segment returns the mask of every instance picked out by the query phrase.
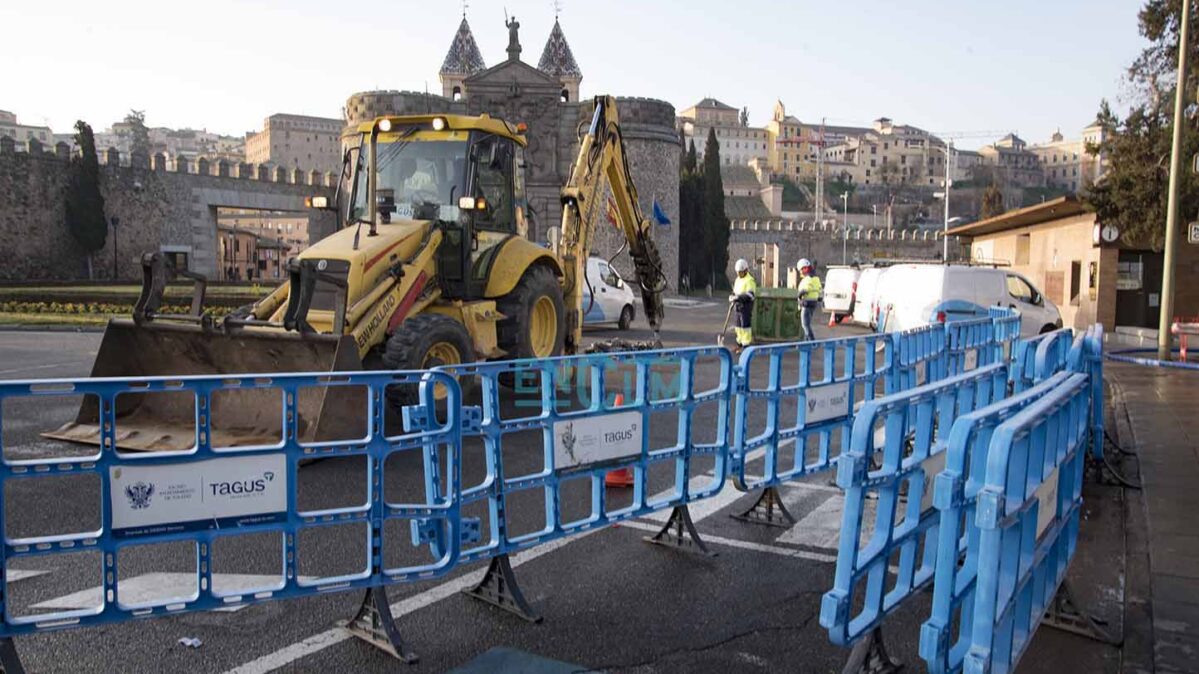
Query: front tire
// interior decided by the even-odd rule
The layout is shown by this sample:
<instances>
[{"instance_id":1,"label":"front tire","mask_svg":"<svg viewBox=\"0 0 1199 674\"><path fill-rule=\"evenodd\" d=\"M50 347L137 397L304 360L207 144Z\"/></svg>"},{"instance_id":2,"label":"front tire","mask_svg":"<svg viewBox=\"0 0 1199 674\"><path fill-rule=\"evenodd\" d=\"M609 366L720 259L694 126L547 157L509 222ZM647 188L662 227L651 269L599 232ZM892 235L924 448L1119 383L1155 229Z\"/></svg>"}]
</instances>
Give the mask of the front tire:
<instances>
[{"instance_id":1,"label":"front tire","mask_svg":"<svg viewBox=\"0 0 1199 674\"><path fill-rule=\"evenodd\" d=\"M619 330L627 331L630 327L634 319L634 308L630 305L625 305L622 310L618 323Z\"/></svg>"},{"instance_id":2,"label":"front tire","mask_svg":"<svg viewBox=\"0 0 1199 674\"><path fill-rule=\"evenodd\" d=\"M387 341L382 357L383 366L389 370L424 370L443 365L455 365L474 362L476 358L470 336L464 325L444 314L422 313L404 320ZM411 384L389 386L386 390L386 398L396 413L404 406L416 404L419 400L419 386ZM439 385L434 392L435 399L443 400L447 392ZM459 384L465 394L470 376L459 377Z\"/></svg>"},{"instance_id":3,"label":"front tire","mask_svg":"<svg viewBox=\"0 0 1199 674\"><path fill-rule=\"evenodd\" d=\"M504 350L510 359L531 358L545 358L561 355L564 348L566 327L564 302L561 287L554 272L548 266L536 265L526 270L524 274L512 292L497 300L497 308L506 317L497 323L497 335L500 348Z\"/></svg>"}]
</instances>

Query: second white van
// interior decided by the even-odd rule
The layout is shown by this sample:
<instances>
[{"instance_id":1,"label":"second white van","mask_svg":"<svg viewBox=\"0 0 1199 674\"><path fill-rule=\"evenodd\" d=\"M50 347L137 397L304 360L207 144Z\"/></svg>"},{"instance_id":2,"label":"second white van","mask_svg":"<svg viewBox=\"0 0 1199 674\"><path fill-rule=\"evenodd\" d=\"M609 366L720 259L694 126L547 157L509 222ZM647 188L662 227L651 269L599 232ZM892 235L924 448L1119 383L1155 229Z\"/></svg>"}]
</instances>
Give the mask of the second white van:
<instances>
[{"instance_id":1,"label":"second white van","mask_svg":"<svg viewBox=\"0 0 1199 674\"><path fill-rule=\"evenodd\" d=\"M1021 274L1000 268L954 265L926 264L900 264L888 268L879 276L877 302L878 332L902 331L930 323L986 317L990 307L998 306L1015 309L1021 315L1021 336L1031 336L1061 327L1062 323L1058 308L1042 294L1038 288Z\"/></svg>"}]
</instances>

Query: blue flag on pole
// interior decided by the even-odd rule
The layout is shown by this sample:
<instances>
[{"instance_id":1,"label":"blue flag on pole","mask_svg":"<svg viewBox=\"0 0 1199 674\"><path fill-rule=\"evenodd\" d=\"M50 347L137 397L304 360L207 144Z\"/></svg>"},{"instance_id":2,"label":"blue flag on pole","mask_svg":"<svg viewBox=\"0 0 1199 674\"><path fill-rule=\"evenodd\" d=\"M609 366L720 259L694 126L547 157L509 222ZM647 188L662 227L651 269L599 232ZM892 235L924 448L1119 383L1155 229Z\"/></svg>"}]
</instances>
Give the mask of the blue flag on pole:
<instances>
[{"instance_id":1,"label":"blue flag on pole","mask_svg":"<svg viewBox=\"0 0 1199 674\"><path fill-rule=\"evenodd\" d=\"M658 225L670 225L671 221L667 216L656 199L655 197L652 204L653 217Z\"/></svg>"}]
</instances>

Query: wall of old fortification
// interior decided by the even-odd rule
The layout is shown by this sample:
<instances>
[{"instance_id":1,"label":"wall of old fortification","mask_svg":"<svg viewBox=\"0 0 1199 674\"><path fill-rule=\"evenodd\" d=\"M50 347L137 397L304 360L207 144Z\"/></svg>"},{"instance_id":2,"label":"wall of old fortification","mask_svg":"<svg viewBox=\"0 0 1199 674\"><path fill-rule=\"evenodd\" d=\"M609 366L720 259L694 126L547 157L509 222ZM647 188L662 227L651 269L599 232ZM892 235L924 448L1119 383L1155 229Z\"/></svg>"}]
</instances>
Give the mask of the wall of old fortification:
<instances>
[{"instance_id":1,"label":"wall of old fortification","mask_svg":"<svg viewBox=\"0 0 1199 674\"><path fill-rule=\"evenodd\" d=\"M216 276L216 208L221 207L309 212L309 235L314 241L331 233L336 225L331 214L306 210L304 197L316 195L333 196L333 174L199 158L194 161L157 154L153 157L123 157L112 148L101 154L101 187L107 218L118 218L115 240L118 279L139 279L141 255L156 251L187 252L192 270ZM64 210L70 155L65 142L49 153L34 141L19 151L9 139L0 139L0 249L6 253L6 264L0 267L0 281L74 280L87 278L87 258L66 229ZM92 255L94 279L113 278L114 238L111 226L104 248Z\"/></svg>"}]
</instances>

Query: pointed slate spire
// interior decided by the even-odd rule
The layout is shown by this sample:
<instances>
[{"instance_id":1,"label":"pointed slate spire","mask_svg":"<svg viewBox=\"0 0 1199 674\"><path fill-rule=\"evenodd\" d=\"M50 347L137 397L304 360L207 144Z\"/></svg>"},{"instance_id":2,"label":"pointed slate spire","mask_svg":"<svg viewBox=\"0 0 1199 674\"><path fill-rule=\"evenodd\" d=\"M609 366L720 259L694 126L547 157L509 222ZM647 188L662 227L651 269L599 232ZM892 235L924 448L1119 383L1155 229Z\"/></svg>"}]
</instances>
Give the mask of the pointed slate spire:
<instances>
[{"instance_id":1,"label":"pointed slate spire","mask_svg":"<svg viewBox=\"0 0 1199 674\"><path fill-rule=\"evenodd\" d=\"M556 17L555 22L537 66L538 70L558 78L582 78L582 73L573 55L559 22Z\"/></svg>"},{"instance_id":2,"label":"pointed slate spire","mask_svg":"<svg viewBox=\"0 0 1199 674\"><path fill-rule=\"evenodd\" d=\"M481 53L476 43L468 23L464 16L443 63L440 74L445 75L454 75L469 76L486 69Z\"/></svg>"}]
</instances>

